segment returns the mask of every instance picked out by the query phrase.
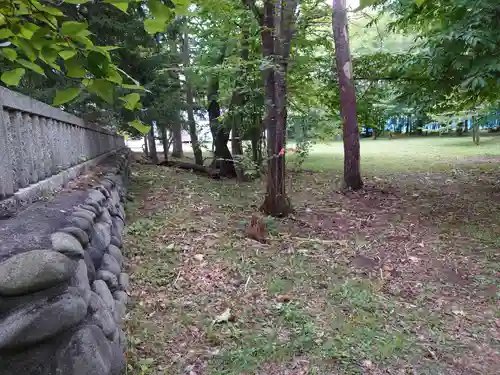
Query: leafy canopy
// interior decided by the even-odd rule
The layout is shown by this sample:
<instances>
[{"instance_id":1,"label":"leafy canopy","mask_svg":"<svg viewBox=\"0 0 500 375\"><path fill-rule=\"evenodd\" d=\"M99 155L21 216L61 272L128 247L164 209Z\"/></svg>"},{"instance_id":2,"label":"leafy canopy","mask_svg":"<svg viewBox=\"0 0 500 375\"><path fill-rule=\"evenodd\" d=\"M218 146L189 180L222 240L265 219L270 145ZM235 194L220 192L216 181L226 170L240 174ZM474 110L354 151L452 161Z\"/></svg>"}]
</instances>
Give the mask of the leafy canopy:
<instances>
[{"instance_id":1,"label":"leafy canopy","mask_svg":"<svg viewBox=\"0 0 500 375\"><path fill-rule=\"evenodd\" d=\"M133 92L122 97L123 106L129 110L140 109L140 96L137 92L145 91L144 87L136 80L115 64L110 53L120 47L101 45L96 44L97 36L89 31L87 22L83 20L70 20L64 11L67 4L83 7L89 0L65 0L55 5L35 0L0 0L0 58L9 62L12 68L2 73L0 78L7 86L18 86L28 69L45 77L48 71L60 73L74 80L74 87L57 91L53 105L60 105L73 100L84 90L95 94L107 102L113 102L113 90L117 87ZM189 6L188 0L169 0L167 5L160 0L149 0L145 3L137 0L105 0L103 6L113 6L126 13L130 7L141 7L146 9L147 16L144 21L144 29L151 35L162 32L175 16L186 14ZM137 124L137 120L130 125Z\"/></svg>"}]
</instances>

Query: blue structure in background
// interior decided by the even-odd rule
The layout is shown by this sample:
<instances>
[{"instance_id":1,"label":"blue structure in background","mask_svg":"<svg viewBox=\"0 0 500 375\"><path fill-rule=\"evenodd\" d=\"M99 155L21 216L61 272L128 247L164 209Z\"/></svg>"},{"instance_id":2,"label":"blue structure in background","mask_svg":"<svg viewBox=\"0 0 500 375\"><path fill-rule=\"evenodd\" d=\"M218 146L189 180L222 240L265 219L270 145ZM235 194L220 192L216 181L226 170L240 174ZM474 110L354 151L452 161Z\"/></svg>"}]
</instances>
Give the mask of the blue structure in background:
<instances>
[{"instance_id":1,"label":"blue structure in background","mask_svg":"<svg viewBox=\"0 0 500 375\"><path fill-rule=\"evenodd\" d=\"M405 133L408 131L411 119L410 116L395 116L386 120L384 130L397 133ZM479 128L483 130L490 129L500 130L500 111L494 111L479 119L480 123ZM442 127L438 122L434 121L423 125L422 130L425 133L439 132ZM467 130L471 130L473 126L473 122L472 119L461 121L454 119L451 124L451 126L447 131L455 131L458 124L466 124ZM361 127L360 132L361 137L368 137L372 136L374 131L373 128Z\"/></svg>"},{"instance_id":2,"label":"blue structure in background","mask_svg":"<svg viewBox=\"0 0 500 375\"><path fill-rule=\"evenodd\" d=\"M385 130L388 131L401 133L405 133L407 129L408 121L408 117L393 117L386 120ZM487 115L481 119L480 129L484 130L487 129L496 129L500 128L500 111L496 111ZM438 132L442 126L439 123L434 121L426 124L422 128L423 132ZM451 129L452 131L456 130L457 124L464 124L455 119L456 120L452 120ZM472 129L473 123L472 118L465 121L468 130Z\"/></svg>"}]
</instances>

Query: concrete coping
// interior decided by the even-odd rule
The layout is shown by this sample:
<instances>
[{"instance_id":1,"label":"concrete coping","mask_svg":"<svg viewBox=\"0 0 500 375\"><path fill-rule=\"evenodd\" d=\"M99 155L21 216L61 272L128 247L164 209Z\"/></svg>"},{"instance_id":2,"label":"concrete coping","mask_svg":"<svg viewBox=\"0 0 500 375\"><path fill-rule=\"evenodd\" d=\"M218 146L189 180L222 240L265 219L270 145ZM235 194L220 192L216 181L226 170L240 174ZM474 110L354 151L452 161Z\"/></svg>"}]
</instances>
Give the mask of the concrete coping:
<instances>
[{"instance_id":1,"label":"concrete coping","mask_svg":"<svg viewBox=\"0 0 500 375\"><path fill-rule=\"evenodd\" d=\"M78 117L51 106L22 94L10 90L0 86L0 104L4 107L25 112L60 121L80 127L98 132L113 135L118 135L115 133L107 130L97 125L90 123L88 123Z\"/></svg>"}]
</instances>

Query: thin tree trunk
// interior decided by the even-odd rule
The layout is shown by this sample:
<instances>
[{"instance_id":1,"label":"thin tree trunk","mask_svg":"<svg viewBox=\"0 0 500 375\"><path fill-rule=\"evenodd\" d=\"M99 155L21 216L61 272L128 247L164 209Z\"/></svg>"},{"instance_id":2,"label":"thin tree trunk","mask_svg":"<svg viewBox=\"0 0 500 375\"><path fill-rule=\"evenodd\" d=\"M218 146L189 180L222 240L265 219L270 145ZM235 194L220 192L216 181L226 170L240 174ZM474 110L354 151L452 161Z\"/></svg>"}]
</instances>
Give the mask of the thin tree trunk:
<instances>
[{"instance_id":1,"label":"thin tree trunk","mask_svg":"<svg viewBox=\"0 0 500 375\"><path fill-rule=\"evenodd\" d=\"M363 185L360 174L360 153L359 132L356 114L356 101L355 90L352 78L352 65L350 57L347 23L347 17L346 0L333 0L333 8L332 26L334 35L336 55L336 64L340 89L340 109L343 125L344 153L344 182L347 187L355 190L360 189Z\"/></svg>"},{"instance_id":2,"label":"thin tree trunk","mask_svg":"<svg viewBox=\"0 0 500 375\"><path fill-rule=\"evenodd\" d=\"M149 153L148 140L148 135L145 135L144 138L143 150L145 154L146 157L149 157Z\"/></svg>"},{"instance_id":3,"label":"thin tree trunk","mask_svg":"<svg viewBox=\"0 0 500 375\"><path fill-rule=\"evenodd\" d=\"M185 71L185 79L186 99L188 120L191 143L194 155L196 165L203 165L203 158L201 149L199 143L197 133L196 124L194 116L193 94L189 76L186 71L190 64L190 60L189 43L188 35L186 32L183 37L183 63Z\"/></svg>"},{"instance_id":4,"label":"thin tree trunk","mask_svg":"<svg viewBox=\"0 0 500 375\"><path fill-rule=\"evenodd\" d=\"M241 52L241 57L244 63L239 76L237 79L236 87L230 104L234 107L237 107L237 113L233 114L232 129L232 136L231 143L233 155L242 155L243 153L241 134L244 119L242 111L244 106L248 104L248 99L242 92L244 85L244 81L248 75L246 62L249 60L249 31L246 22L242 27Z\"/></svg>"},{"instance_id":5,"label":"thin tree trunk","mask_svg":"<svg viewBox=\"0 0 500 375\"><path fill-rule=\"evenodd\" d=\"M182 132L179 109L174 109L171 127L173 138L172 153L172 157L179 158L183 158ZM180 88L180 82L178 68L179 68L177 64L173 62L172 67L173 67L172 74L173 78ZM178 39L173 37L170 42L171 50L172 54L176 56L178 55Z\"/></svg>"},{"instance_id":6,"label":"thin tree trunk","mask_svg":"<svg viewBox=\"0 0 500 375\"><path fill-rule=\"evenodd\" d=\"M149 148L149 156L152 161L154 164L158 164L158 157L156 147L154 131L154 126L151 126L151 128L148 134Z\"/></svg>"},{"instance_id":7,"label":"thin tree trunk","mask_svg":"<svg viewBox=\"0 0 500 375\"><path fill-rule=\"evenodd\" d=\"M236 173L233 162L231 152L229 151L228 144L230 134L230 130L225 128L220 122L219 119L221 115L220 106L218 98L219 94L219 78L217 73L214 73L209 80L207 97L209 105L208 108L209 122L212 136L215 141L215 153L212 168L218 169L221 177L235 177ZM223 52L220 59L216 63L217 66L222 63L224 56Z\"/></svg>"},{"instance_id":8,"label":"thin tree trunk","mask_svg":"<svg viewBox=\"0 0 500 375\"><path fill-rule=\"evenodd\" d=\"M479 122L477 121L472 120L473 140L473 142L477 145L481 144L480 143L480 137L479 126Z\"/></svg>"},{"instance_id":9,"label":"thin tree trunk","mask_svg":"<svg viewBox=\"0 0 500 375\"><path fill-rule=\"evenodd\" d=\"M162 126L161 129L162 140L164 159L166 161L168 161L168 152L170 147L170 143L168 137L167 130L165 126Z\"/></svg>"},{"instance_id":10,"label":"thin tree trunk","mask_svg":"<svg viewBox=\"0 0 500 375\"><path fill-rule=\"evenodd\" d=\"M237 87L232 95L230 106L231 118L231 151L233 155L242 155L243 153L242 143L240 131L243 125L243 117L241 113L242 108L243 104L242 96Z\"/></svg>"}]
</instances>

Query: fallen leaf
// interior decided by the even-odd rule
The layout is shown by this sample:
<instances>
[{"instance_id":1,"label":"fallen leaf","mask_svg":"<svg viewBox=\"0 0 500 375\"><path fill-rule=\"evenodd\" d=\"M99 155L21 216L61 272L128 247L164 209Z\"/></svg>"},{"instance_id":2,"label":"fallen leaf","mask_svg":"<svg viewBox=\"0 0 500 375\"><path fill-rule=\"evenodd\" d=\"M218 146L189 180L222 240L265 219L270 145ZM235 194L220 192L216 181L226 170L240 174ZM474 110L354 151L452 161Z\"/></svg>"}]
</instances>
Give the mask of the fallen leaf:
<instances>
[{"instance_id":1,"label":"fallen leaf","mask_svg":"<svg viewBox=\"0 0 500 375\"><path fill-rule=\"evenodd\" d=\"M419 262L420 259L418 257L410 256L407 258L411 261L417 263L415 262Z\"/></svg>"},{"instance_id":2,"label":"fallen leaf","mask_svg":"<svg viewBox=\"0 0 500 375\"><path fill-rule=\"evenodd\" d=\"M202 261L204 259L204 255L202 254L196 254L195 256L194 254L194 259L199 260L197 261Z\"/></svg>"},{"instance_id":3,"label":"fallen leaf","mask_svg":"<svg viewBox=\"0 0 500 375\"><path fill-rule=\"evenodd\" d=\"M215 317L213 324L217 324L227 322L231 319L231 312L229 308L227 308L223 313Z\"/></svg>"},{"instance_id":4,"label":"fallen leaf","mask_svg":"<svg viewBox=\"0 0 500 375\"><path fill-rule=\"evenodd\" d=\"M452 312L454 315L461 316L465 316L465 312L462 310L457 309L453 309Z\"/></svg>"},{"instance_id":5,"label":"fallen leaf","mask_svg":"<svg viewBox=\"0 0 500 375\"><path fill-rule=\"evenodd\" d=\"M173 243L169 244L166 248L167 250L171 250L174 249L175 245L176 244Z\"/></svg>"}]
</instances>

